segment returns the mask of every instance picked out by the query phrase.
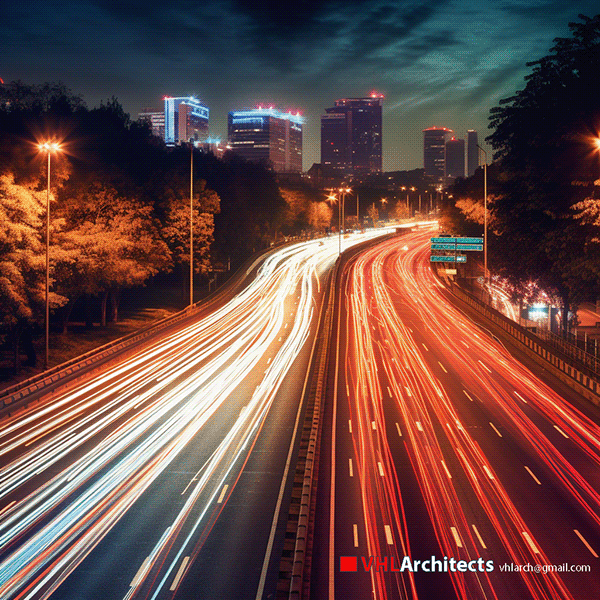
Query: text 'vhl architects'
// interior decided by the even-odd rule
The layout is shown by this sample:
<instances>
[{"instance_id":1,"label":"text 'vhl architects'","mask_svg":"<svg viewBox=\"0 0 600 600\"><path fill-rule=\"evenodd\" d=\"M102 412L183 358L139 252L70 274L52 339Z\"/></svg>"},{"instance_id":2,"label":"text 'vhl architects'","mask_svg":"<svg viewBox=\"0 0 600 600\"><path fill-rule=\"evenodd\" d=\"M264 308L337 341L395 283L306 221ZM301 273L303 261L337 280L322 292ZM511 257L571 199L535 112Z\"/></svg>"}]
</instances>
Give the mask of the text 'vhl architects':
<instances>
[{"instance_id":1,"label":"text 'vhl architects'","mask_svg":"<svg viewBox=\"0 0 600 600\"><path fill-rule=\"evenodd\" d=\"M321 165L329 166L341 175L362 175L370 173L378 173L382 171L382 111L383 95L373 92L368 98L350 98L337 100L332 108L325 109L326 114L321 117Z\"/></svg>"},{"instance_id":2,"label":"text 'vhl architects'","mask_svg":"<svg viewBox=\"0 0 600 600\"><path fill-rule=\"evenodd\" d=\"M265 108L260 106L254 109L231 111L228 115L228 142L233 152L252 162L263 162L271 165L276 172L281 173L302 172L302 127L304 120L300 114L284 113L272 107Z\"/></svg>"},{"instance_id":3,"label":"text 'vhl architects'","mask_svg":"<svg viewBox=\"0 0 600 600\"><path fill-rule=\"evenodd\" d=\"M192 140L196 141L203 140L208 136L209 130L209 109L194 97L165 97L164 102L164 138L167 145L175 145Z\"/></svg>"}]
</instances>

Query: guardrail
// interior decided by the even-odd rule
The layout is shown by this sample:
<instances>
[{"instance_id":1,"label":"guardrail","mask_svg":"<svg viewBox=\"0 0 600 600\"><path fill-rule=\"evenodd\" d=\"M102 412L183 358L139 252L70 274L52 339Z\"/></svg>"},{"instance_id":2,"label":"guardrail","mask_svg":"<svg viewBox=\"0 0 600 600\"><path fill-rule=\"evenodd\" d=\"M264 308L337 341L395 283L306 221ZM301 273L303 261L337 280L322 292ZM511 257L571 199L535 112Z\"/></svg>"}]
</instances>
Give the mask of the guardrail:
<instances>
[{"instance_id":1,"label":"guardrail","mask_svg":"<svg viewBox=\"0 0 600 600\"><path fill-rule=\"evenodd\" d=\"M557 350L536 334L522 327L495 309L484 303L468 292L453 282L449 289L454 295L470 306L481 315L506 333L511 338L519 343L524 350L539 363L548 368L563 381L575 389L594 404L600 405L600 381L596 378L594 373L583 365L575 365L570 361L568 356L552 351Z\"/></svg>"}]
</instances>

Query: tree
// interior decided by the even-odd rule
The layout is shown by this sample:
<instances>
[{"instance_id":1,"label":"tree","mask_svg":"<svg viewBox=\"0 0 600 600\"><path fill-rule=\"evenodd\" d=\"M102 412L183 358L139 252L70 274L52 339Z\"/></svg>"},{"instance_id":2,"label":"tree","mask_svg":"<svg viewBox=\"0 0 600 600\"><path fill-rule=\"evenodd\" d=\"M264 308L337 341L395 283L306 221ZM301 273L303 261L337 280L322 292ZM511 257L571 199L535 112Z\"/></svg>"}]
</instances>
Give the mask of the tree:
<instances>
[{"instance_id":1,"label":"tree","mask_svg":"<svg viewBox=\"0 0 600 600\"><path fill-rule=\"evenodd\" d=\"M0 337L8 337L14 351L14 368L17 373L19 369L20 341L23 333L37 321L43 320L45 302L45 243L42 235L46 202L46 194L27 187L15 184L13 176L0 175ZM49 295L50 308L56 308L66 302L66 298L52 291ZM56 260L56 247L52 246L52 260ZM51 231L56 232L56 220Z\"/></svg>"},{"instance_id":2,"label":"tree","mask_svg":"<svg viewBox=\"0 0 600 600\"><path fill-rule=\"evenodd\" d=\"M580 15L581 22L568 24L573 34L571 38L557 38L548 56L527 65L534 69L526 78L526 87L491 110L489 127L495 130L487 139L491 142L502 174L499 178L499 193L493 204L494 233L489 240L490 255L496 270L519 286L525 287L532 281L561 298L563 310L563 331L567 330L569 312L585 294L588 283L580 272L593 273L596 267L588 262L594 259L594 253L586 253L586 233L579 222L573 220L576 211L572 208L586 197L586 187L578 184L593 181L597 176L591 140L600 131L600 107L597 101L597 76L600 69L600 15L591 18Z\"/></svg>"}]
</instances>

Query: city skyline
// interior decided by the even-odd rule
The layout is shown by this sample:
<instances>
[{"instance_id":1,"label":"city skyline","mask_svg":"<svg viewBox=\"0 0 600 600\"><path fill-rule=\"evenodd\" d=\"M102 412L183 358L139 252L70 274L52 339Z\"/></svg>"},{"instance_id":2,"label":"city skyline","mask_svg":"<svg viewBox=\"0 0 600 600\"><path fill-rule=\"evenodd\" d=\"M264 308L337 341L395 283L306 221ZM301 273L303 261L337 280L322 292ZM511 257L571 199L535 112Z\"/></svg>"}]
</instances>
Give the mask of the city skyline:
<instances>
[{"instance_id":1,"label":"city skyline","mask_svg":"<svg viewBox=\"0 0 600 600\"><path fill-rule=\"evenodd\" d=\"M301 111L305 118L303 160L305 170L320 159L320 116L339 97L364 97L374 89L385 95L383 114L383 171L422 168L422 129L434 126L448 127L464 138L468 129L480 131L480 144L488 134L489 109L524 86L524 77L531 71L525 64L547 54L555 37L568 35L568 22L577 20L577 13L595 14L596 2L583 0L568 4L541 0L512 0L496 5L434 1L393 5L377 0L344 3L311 1L290 11L277 10L274 3L251 4L244 0L220 1L199 6L180 1L169 4L148 2L138 7L101 0L68 1L56 7L35 1L26 5L4 3L0 9L0 25L5 46L0 77L6 82L17 80L35 84L50 81L62 81L92 107L115 96L133 119L148 105L158 109L164 95L195 95L211 109L211 135L226 139L228 111L263 103Z\"/></svg>"}]
</instances>

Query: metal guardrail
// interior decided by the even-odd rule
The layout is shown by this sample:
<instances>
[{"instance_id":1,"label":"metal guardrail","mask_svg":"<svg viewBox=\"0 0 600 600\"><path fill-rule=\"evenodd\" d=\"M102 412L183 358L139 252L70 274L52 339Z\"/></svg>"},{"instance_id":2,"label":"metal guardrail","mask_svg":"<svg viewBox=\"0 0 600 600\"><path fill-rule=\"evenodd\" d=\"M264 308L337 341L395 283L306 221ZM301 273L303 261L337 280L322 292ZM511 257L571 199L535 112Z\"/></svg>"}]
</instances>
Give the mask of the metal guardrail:
<instances>
[{"instance_id":1,"label":"metal guardrail","mask_svg":"<svg viewBox=\"0 0 600 600\"><path fill-rule=\"evenodd\" d=\"M560 350L564 353L595 373L596 375L600 375L600 361L592 354L581 348L570 340L572 337L574 342L579 342L578 338L570 334L568 340L550 331L542 329L538 329L535 334L545 341L550 345Z\"/></svg>"}]
</instances>

